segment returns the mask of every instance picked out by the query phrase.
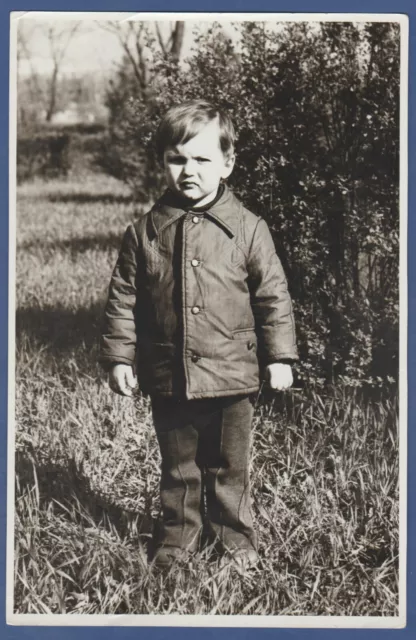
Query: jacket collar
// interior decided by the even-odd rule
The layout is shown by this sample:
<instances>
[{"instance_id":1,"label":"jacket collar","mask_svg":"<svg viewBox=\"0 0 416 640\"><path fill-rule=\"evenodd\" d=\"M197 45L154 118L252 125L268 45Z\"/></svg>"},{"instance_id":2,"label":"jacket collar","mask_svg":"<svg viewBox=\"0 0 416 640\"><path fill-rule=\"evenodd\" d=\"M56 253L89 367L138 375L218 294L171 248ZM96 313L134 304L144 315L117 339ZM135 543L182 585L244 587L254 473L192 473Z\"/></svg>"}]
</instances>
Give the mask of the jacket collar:
<instances>
[{"instance_id":1,"label":"jacket collar","mask_svg":"<svg viewBox=\"0 0 416 640\"><path fill-rule=\"evenodd\" d=\"M238 213L241 205L229 188L225 185L224 191L221 197L209 208L203 211L203 215L209 218L225 231L230 237L234 237L237 233L239 221ZM155 235L157 235L170 225L189 212L192 212L192 208L186 209L173 193L167 190L155 204L150 212L151 222Z\"/></svg>"}]
</instances>

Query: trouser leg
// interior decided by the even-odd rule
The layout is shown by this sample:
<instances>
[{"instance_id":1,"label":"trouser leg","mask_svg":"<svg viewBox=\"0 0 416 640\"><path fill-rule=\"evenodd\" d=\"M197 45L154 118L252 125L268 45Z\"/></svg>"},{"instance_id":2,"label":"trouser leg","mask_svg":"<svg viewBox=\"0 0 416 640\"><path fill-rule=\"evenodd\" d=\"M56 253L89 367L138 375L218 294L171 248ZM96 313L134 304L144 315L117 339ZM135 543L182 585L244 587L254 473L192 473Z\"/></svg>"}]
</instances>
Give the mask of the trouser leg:
<instances>
[{"instance_id":1,"label":"trouser leg","mask_svg":"<svg viewBox=\"0 0 416 640\"><path fill-rule=\"evenodd\" d=\"M256 548L257 544L253 524L250 502L250 485L249 472L252 418L253 418L253 407L248 397L240 399L225 399L220 408L213 413L209 423L200 433L200 450L205 469L207 515L213 532L225 548L232 550L238 548Z\"/></svg>"},{"instance_id":2,"label":"trouser leg","mask_svg":"<svg viewBox=\"0 0 416 640\"><path fill-rule=\"evenodd\" d=\"M152 403L153 418L159 444L162 462L161 471L160 492L163 522L163 532L161 542L162 546L176 547L193 551L197 549L202 528L201 507L201 493L202 489L201 472L196 462L198 443L198 432L193 426L191 417L183 406L179 403L162 402Z\"/></svg>"}]
</instances>

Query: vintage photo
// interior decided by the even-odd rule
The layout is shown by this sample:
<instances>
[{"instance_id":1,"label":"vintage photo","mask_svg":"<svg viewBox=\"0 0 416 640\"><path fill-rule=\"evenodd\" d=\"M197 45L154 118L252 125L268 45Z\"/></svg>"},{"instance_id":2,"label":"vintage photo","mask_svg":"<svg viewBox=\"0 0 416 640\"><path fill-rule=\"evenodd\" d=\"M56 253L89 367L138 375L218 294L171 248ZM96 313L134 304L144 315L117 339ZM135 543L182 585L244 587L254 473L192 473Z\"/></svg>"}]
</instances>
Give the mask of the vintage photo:
<instances>
[{"instance_id":1,"label":"vintage photo","mask_svg":"<svg viewBox=\"0 0 416 640\"><path fill-rule=\"evenodd\" d=\"M11 17L10 365L9 386L8 622L15 624L106 624L110 615L116 624L157 625L399 627L405 625L406 339L407 19L399 15L205 14L76 14L28 13Z\"/></svg>"}]
</instances>

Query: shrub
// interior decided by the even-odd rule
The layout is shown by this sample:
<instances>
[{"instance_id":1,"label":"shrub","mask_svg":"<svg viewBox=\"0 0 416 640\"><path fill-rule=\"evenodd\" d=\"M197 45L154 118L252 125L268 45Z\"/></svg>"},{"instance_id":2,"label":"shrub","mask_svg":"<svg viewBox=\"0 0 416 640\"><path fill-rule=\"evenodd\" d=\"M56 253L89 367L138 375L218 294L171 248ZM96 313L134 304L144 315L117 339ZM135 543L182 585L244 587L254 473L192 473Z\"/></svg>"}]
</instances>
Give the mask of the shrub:
<instances>
[{"instance_id":1,"label":"shrub","mask_svg":"<svg viewBox=\"0 0 416 640\"><path fill-rule=\"evenodd\" d=\"M48 177L67 174L69 167L69 155L70 137L68 133L52 131L43 131L32 135L28 135L17 138L17 178L19 182L37 175Z\"/></svg>"},{"instance_id":2,"label":"shrub","mask_svg":"<svg viewBox=\"0 0 416 640\"><path fill-rule=\"evenodd\" d=\"M163 183L152 145L152 134L162 114L169 106L187 99L205 97L230 110L238 133L237 164L230 181L247 206L264 217L270 226L288 278L295 303L302 363L299 374L316 382L324 379L332 381L339 376L351 384L375 383L374 377L398 376L398 284L399 40L398 26L393 23L321 23L288 23L278 31L268 31L266 23L242 23L237 49L216 24L197 40L197 49L184 66L154 55L151 86L145 95L137 88L125 64L109 95L110 122L108 170L129 183L141 201L154 198Z\"/></svg>"},{"instance_id":3,"label":"shrub","mask_svg":"<svg viewBox=\"0 0 416 640\"><path fill-rule=\"evenodd\" d=\"M77 124L50 126L39 126L35 128L27 128L23 131L19 131L17 142L17 177L18 183L36 176L40 176L48 179L59 176L66 176L70 172L83 171L86 166L93 168L96 164L96 157L101 154L102 145L106 135L106 130L104 125L100 123L77 123Z\"/></svg>"}]
</instances>

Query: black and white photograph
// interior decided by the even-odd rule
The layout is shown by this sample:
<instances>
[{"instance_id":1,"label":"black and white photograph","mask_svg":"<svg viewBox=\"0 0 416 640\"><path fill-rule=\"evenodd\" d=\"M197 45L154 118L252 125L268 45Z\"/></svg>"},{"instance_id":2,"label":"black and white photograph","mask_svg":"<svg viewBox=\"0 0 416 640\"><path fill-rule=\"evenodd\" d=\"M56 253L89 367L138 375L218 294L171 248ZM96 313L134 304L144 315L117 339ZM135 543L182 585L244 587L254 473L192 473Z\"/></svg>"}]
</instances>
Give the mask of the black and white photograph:
<instances>
[{"instance_id":1,"label":"black and white photograph","mask_svg":"<svg viewBox=\"0 0 416 640\"><path fill-rule=\"evenodd\" d=\"M392 14L166 14L15 12L11 14L9 369L9 426L7 622L14 624L49 625L404 627L405 623L406 547L406 350L407 18Z\"/></svg>"}]
</instances>

